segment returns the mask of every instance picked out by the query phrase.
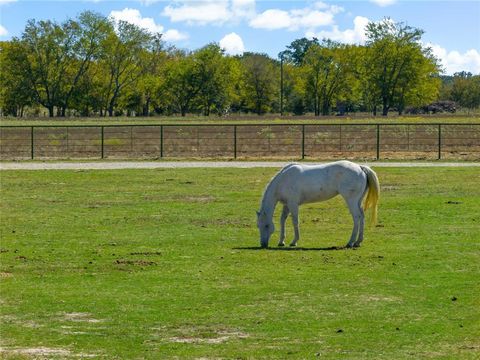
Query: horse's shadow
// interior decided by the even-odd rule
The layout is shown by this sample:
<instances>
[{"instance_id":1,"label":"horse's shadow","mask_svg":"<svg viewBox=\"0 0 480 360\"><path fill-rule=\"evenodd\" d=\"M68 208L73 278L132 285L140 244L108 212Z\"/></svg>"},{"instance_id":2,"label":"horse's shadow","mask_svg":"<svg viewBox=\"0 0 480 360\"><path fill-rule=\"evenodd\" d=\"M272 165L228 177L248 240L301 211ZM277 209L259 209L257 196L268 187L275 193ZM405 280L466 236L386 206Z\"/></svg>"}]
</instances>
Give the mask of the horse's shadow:
<instances>
[{"instance_id":1,"label":"horse's shadow","mask_svg":"<svg viewBox=\"0 0 480 360\"><path fill-rule=\"evenodd\" d=\"M321 247L271 247L263 248L259 246L252 246L250 247L235 247L231 249L234 250L244 250L257 251L261 250L270 251L327 251L344 250L348 250L352 249L345 246L341 246Z\"/></svg>"}]
</instances>

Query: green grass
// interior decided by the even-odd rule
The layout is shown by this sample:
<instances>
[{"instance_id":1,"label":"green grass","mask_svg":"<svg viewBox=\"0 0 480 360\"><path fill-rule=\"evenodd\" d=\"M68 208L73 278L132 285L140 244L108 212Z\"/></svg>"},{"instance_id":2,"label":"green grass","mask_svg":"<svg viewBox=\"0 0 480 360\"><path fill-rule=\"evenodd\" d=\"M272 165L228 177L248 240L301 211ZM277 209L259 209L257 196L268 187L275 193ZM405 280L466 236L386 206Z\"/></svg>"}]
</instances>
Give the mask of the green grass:
<instances>
[{"instance_id":1,"label":"green grass","mask_svg":"<svg viewBox=\"0 0 480 360\"><path fill-rule=\"evenodd\" d=\"M196 115L184 117L173 116L167 117L163 116L153 117L121 117L107 118L99 117L77 118L72 117L60 118L25 118L21 119L9 117L0 117L0 126L31 126L54 125L58 126L67 125L147 125L170 124L253 124L261 123L278 124L325 124L336 123L349 124L366 123L370 124L385 123L406 123L410 124L425 123L460 123L464 124L477 123L480 121L480 114L476 113L467 115L463 114L415 115L399 116L392 113L387 117L378 116L374 117L367 114L354 114L343 116L326 116L318 117L306 115L302 116L287 116L281 117L277 115L271 114L263 116L247 115L232 115L228 117L216 117L218 116L205 117Z\"/></svg>"},{"instance_id":2,"label":"green grass","mask_svg":"<svg viewBox=\"0 0 480 360\"><path fill-rule=\"evenodd\" d=\"M286 358L393 359L443 358L450 359L479 359L480 352L480 171L474 168L376 168L383 187L377 228L367 229L363 246L357 250L331 250L346 243L351 229L351 219L341 199L301 207L301 247L295 250L259 250L255 214L263 188L276 169L179 169L100 171L5 171L1 172L1 289L1 358L31 358L33 349L49 350L51 359L94 355L106 359L221 358L258 359ZM271 245L275 245L278 235L276 231ZM293 233L288 221L288 238Z\"/></svg>"}]
</instances>

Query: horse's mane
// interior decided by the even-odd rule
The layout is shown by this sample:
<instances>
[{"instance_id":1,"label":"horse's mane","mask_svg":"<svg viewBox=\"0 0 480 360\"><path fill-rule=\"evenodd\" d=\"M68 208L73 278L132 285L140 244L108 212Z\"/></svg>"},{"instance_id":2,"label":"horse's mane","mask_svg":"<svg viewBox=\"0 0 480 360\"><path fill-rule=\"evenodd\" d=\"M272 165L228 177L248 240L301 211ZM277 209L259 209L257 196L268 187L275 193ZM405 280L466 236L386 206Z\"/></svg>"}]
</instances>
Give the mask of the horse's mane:
<instances>
[{"instance_id":1,"label":"horse's mane","mask_svg":"<svg viewBox=\"0 0 480 360\"><path fill-rule=\"evenodd\" d=\"M263 204L265 199L266 194L269 189L276 181L280 175L290 168L295 165L300 165L297 163L290 163L286 165L275 174L272 178L267 184L264 189L262 197L261 208L263 208Z\"/></svg>"}]
</instances>

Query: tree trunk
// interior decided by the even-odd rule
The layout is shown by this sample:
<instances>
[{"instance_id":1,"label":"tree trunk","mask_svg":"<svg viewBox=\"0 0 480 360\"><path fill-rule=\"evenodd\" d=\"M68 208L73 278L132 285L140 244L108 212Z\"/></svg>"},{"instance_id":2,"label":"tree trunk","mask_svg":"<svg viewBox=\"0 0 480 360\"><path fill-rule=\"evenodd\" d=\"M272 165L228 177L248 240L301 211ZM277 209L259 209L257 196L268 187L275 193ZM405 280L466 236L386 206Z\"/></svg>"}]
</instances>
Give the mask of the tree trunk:
<instances>
[{"instance_id":1,"label":"tree trunk","mask_svg":"<svg viewBox=\"0 0 480 360\"><path fill-rule=\"evenodd\" d=\"M329 111L330 105L328 101L324 101L322 105L322 115L329 115Z\"/></svg>"},{"instance_id":2,"label":"tree trunk","mask_svg":"<svg viewBox=\"0 0 480 360\"><path fill-rule=\"evenodd\" d=\"M50 105L47 107L49 112L49 117L54 117L54 106L52 105Z\"/></svg>"},{"instance_id":3,"label":"tree trunk","mask_svg":"<svg viewBox=\"0 0 480 360\"><path fill-rule=\"evenodd\" d=\"M387 116L388 114L389 109L388 100L385 96L383 99L383 104L382 102L383 106L382 113L383 116Z\"/></svg>"},{"instance_id":4,"label":"tree trunk","mask_svg":"<svg viewBox=\"0 0 480 360\"><path fill-rule=\"evenodd\" d=\"M150 99L147 99L146 102L143 107L143 116L149 116Z\"/></svg>"}]
</instances>

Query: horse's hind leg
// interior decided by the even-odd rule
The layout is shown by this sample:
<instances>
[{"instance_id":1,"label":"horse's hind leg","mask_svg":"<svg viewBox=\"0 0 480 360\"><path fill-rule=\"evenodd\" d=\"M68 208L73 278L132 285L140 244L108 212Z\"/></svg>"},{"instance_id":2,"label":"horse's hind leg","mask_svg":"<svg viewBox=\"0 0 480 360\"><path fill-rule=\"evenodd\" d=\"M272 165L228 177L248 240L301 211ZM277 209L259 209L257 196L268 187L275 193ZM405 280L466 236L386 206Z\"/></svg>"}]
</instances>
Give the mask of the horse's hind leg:
<instances>
[{"instance_id":1,"label":"horse's hind leg","mask_svg":"<svg viewBox=\"0 0 480 360\"><path fill-rule=\"evenodd\" d=\"M361 204L361 200L358 206L360 213L359 228L359 232L357 241L352 245L355 247L359 247L363 240L364 236L364 228L365 222L364 209L363 211Z\"/></svg>"},{"instance_id":2,"label":"horse's hind leg","mask_svg":"<svg viewBox=\"0 0 480 360\"><path fill-rule=\"evenodd\" d=\"M365 196L368 191L368 187L367 185L361 197L358 201L357 206L358 210L360 213L359 232L357 241L352 245L355 247L359 247L363 240L364 236L365 215L362 206L362 202Z\"/></svg>"},{"instance_id":3,"label":"horse's hind leg","mask_svg":"<svg viewBox=\"0 0 480 360\"><path fill-rule=\"evenodd\" d=\"M285 226L286 220L288 216L289 212L289 207L288 209L287 205L284 205L280 219L280 239L278 245L279 246L284 246L285 244Z\"/></svg>"},{"instance_id":4,"label":"horse's hind leg","mask_svg":"<svg viewBox=\"0 0 480 360\"><path fill-rule=\"evenodd\" d=\"M350 248L359 246L361 242L359 235L359 229L360 231L360 235L363 241L363 231L364 215L360 205L358 199L348 199L346 201L350 211L354 223L352 233L349 241L346 246Z\"/></svg>"}]
</instances>

